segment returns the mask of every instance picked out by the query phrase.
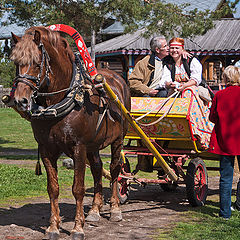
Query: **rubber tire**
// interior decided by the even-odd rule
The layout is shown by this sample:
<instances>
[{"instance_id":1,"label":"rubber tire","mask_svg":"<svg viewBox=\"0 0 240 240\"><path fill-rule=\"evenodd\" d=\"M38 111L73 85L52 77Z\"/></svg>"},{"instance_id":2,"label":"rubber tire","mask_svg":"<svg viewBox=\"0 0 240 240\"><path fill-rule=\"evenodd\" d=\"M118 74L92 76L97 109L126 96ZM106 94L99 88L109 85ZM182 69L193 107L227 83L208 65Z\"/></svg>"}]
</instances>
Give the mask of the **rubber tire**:
<instances>
[{"instance_id":1,"label":"rubber tire","mask_svg":"<svg viewBox=\"0 0 240 240\"><path fill-rule=\"evenodd\" d=\"M126 203L129 197L130 189L130 185L128 184L126 179L119 177L118 176L118 181L117 194L119 198L121 204L122 204ZM123 168L125 172L130 173L131 171L129 162L127 158L125 156L125 159L126 163L124 164L123 162L122 167Z\"/></svg>"},{"instance_id":2,"label":"rubber tire","mask_svg":"<svg viewBox=\"0 0 240 240\"><path fill-rule=\"evenodd\" d=\"M207 196L208 188L208 178L206 166L204 162L200 157L193 159L189 162L187 170L186 181L186 187L187 197L189 201L189 202L193 207L202 206L205 204Z\"/></svg>"}]
</instances>

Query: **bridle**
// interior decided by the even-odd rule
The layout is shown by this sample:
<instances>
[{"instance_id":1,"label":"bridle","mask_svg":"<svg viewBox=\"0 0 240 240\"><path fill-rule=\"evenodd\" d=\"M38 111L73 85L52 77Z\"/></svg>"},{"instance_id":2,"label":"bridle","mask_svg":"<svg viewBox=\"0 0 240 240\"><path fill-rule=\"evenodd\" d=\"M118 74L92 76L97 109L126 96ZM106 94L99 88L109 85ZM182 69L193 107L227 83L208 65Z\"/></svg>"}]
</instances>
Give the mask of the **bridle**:
<instances>
[{"instance_id":1,"label":"bridle","mask_svg":"<svg viewBox=\"0 0 240 240\"><path fill-rule=\"evenodd\" d=\"M14 92L17 87L17 83L21 82L29 86L33 91L31 98L31 104L29 112L31 118L40 119L47 119L59 117L63 116L67 114L77 105L80 107L82 106L84 98L83 97L86 89L91 89L93 85L84 84L84 79L85 79L92 83L90 76L86 72L85 68L83 67L82 60L79 55L75 55L75 62L72 63L73 70L72 75L72 79L69 87L53 92L40 92L41 88L45 82L48 87L50 83L49 75L52 71L50 65L50 58L42 42L41 41L38 47L41 49L42 55L39 74L36 76L29 75L28 72L31 66L29 64L28 70L23 74L17 73L11 93L14 97ZM43 97L52 96L63 92L65 92L64 98L56 104L51 105L44 108L43 106L39 105L37 101L38 97ZM45 66L45 74L43 69Z\"/></svg>"},{"instance_id":2,"label":"bridle","mask_svg":"<svg viewBox=\"0 0 240 240\"><path fill-rule=\"evenodd\" d=\"M38 47L41 51L42 53L42 57L40 67L40 71L38 75L37 76L33 76L26 73L29 71L30 66L30 64L27 72L23 74L19 74L15 77L14 82L15 86L16 85L20 82L21 82L27 85L35 92L34 95L36 95L40 89L42 85L46 82L48 87L50 83L49 77L49 73L53 73L52 72L49 62L50 62L50 58L42 42L40 42ZM44 77L42 81L40 81L42 77L43 73L43 68L45 64L45 73Z\"/></svg>"}]
</instances>

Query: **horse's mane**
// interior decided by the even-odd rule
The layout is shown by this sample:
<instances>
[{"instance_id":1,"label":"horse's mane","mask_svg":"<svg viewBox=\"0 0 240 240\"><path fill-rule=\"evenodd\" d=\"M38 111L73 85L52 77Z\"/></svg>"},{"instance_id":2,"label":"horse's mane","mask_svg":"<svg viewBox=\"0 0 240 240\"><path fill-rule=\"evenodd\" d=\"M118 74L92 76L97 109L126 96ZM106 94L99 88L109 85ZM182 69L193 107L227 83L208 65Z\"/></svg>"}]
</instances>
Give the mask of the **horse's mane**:
<instances>
[{"instance_id":1,"label":"horse's mane","mask_svg":"<svg viewBox=\"0 0 240 240\"><path fill-rule=\"evenodd\" d=\"M51 30L45 27L39 26L37 27L32 27L26 30L25 33L21 39L16 45L13 50L11 54L11 60L13 60L16 64L21 65L27 65L35 63L39 63L40 60L39 49L35 42L33 41L35 32L36 30L40 32L41 34L41 38L42 42L49 42L55 51L58 52L60 48L62 51L64 47L65 51L66 50L71 60L73 60L73 53L67 41L62 37L61 37L59 33Z\"/></svg>"}]
</instances>

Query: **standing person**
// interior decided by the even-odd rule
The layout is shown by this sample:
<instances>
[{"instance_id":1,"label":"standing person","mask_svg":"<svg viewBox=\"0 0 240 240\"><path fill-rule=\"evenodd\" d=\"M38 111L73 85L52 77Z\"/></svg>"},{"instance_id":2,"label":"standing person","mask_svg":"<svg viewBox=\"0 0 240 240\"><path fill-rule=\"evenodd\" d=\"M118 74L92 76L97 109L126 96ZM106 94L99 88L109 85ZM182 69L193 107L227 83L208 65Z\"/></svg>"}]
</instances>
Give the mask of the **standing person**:
<instances>
[{"instance_id":1,"label":"standing person","mask_svg":"<svg viewBox=\"0 0 240 240\"><path fill-rule=\"evenodd\" d=\"M129 78L130 88L132 96L138 96L165 97L167 96L167 92L164 85L161 85L161 81L163 70L163 62L165 57L169 55L169 48L166 39L163 37L153 37L150 42L151 54L145 57L141 60L137 62L134 69Z\"/></svg>"},{"instance_id":2,"label":"standing person","mask_svg":"<svg viewBox=\"0 0 240 240\"><path fill-rule=\"evenodd\" d=\"M228 66L224 71L222 75L223 80L226 84L226 88L217 92L213 100L212 105L210 112L209 118L211 122L215 124L211 137L209 151L210 152L220 155L220 209L219 216L225 219L229 219L231 215L231 198L233 177L234 167L234 159L236 155L239 163L240 163L240 147L239 149L240 141L240 94L240 71L238 67L232 66ZM240 207L239 200L239 183L238 183L236 207Z\"/></svg>"}]
</instances>

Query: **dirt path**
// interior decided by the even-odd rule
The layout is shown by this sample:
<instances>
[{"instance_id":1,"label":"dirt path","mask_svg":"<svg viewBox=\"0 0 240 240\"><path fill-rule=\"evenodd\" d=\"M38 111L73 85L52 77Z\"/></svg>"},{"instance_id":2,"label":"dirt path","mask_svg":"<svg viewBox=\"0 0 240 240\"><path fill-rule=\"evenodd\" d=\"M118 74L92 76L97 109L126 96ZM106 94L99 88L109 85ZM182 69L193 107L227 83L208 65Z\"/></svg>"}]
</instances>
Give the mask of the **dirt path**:
<instances>
[{"instance_id":1,"label":"dirt path","mask_svg":"<svg viewBox=\"0 0 240 240\"><path fill-rule=\"evenodd\" d=\"M175 193L166 193L155 186L147 186L145 189L141 188L132 190L129 202L121 207L123 215L123 221L119 223L113 223L109 221L109 204L105 203L101 215L102 217L100 222L95 224L86 223L84 227L86 239L99 239L105 240L116 239L152 239L151 236L156 235L156 228L168 229L171 225L179 219L180 213L188 210L189 206L186 202L184 188L179 187ZM36 199L31 203L20 204L12 202L8 207L1 208L0 213L0 239L33 239L37 240L43 239L45 231L48 225L49 214L50 212L49 204L47 199ZM62 218L61 231L61 239L69 239L70 231L73 227L75 204L73 199L60 199L60 209ZM86 214L89 210L92 199L92 193L88 193L88 188L84 202L84 210ZM109 194L108 189L105 189L105 196Z\"/></svg>"},{"instance_id":2,"label":"dirt path","mask_svg":"<svg viewBox=\"0 0 240 240\"><path fill-rule=\"evenodd\" d=\"M94 224L86 223L84 228L86 239L103 240L121 240L119 239L130 240L138 239L145 240L149 240L158 234L158 229L169 230L177 221L186 220L182 213L191 209L187 201L185 193L185 186L178 187L175 192L163 192L159 186L155 185L149 185L144 188L133 185L128 203L121 206L123 217L123 221L118 223L113 223L109 221L109 205L106 199L101 215L102 217L99 223ZM39 240L44 238L44 233L48 225L50 209L48 199L42 199L38 198L24 203L12 202L7 206L0 207L0 240L12 239ZM70 239L70 232L73 227L74 220L75 204L73 198L69 199L62 199L60 195L60 208L62 219L60 239ZM209 179L209 198L218 196L218 177L213 177ZM86 215L90 208L92 199L92 189L87 189L84 201L84 210ZM104 188L105 199L109 198L109 188Z\"/></svg>"}]
</instances>

